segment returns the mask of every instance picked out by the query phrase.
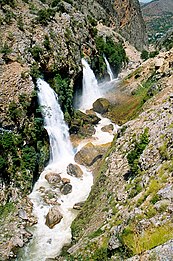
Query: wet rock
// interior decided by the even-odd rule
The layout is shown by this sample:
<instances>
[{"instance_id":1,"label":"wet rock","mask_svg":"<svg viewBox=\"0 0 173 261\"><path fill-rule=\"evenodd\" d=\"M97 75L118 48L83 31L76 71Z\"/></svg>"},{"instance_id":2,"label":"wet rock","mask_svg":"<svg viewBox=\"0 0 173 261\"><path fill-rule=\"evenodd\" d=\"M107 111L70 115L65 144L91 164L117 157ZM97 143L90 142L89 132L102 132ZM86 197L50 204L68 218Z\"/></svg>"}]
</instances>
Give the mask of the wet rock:
<instances>
[{"instance_id":1,"label":"wet rock","mask_svg":"<svg viewBox=\"0 0 173 261\"><path fill-rule=\"evenodd\" d=\"M57 224L60 222L63 217L59 210L59 207L57 206L55 206L51 208L46 216L46 220L45 224L51 229Z\"/></svg>"},{"instance_id":2,"label":"wet rock","mask_svg":"<svg viewBox=\"0 0 173 261\"><path fill-rule=\"evenodd\" d=\"M102 114L106 112L107 112L110 105L110 103L107 99L103 98L100 98L96 100L93 104L93 110L101 114Z\"/></svg>"},{"instance_id":3,"label":"wet rock","mask_svg":"<svg viewBox=\"0 0 173 261\"><path fill-rule=\"evenodd\" d=\"M70 183L70 179L66 178L62 178L63 185L64 184Z\"/></svg>"},{"instance_id":4,"label":"wet rock","mask_svg":"<svg viewBox=\"0 0 173 261\"><path fill-rule=\"evenodd\" d=\"M72 185L68 183L67 183L63 185L62 185L60 189L61 193L65 195L69 194L70 192L71 194L72 189Z\"/></svg>"},{"instance_id":5,"label":"wet rock","mask_svg":"<svg viewBox=\"0 0 173 261\"><path fill-rule=\"evenodd\" d=\"M45 179L47 180L49 184L53 184L60 183L61 179L61 176L57 173L51 172L45 175Z\"/></svg>"},{"instance_id":6,"label":"wet rock","mask_svg":"<svg viewBox=\"0 0 173 261\"><path fill-rule=\"evenodd\" d=\"M90 166L94 164L98 159L102 158L103 155L105 151L101 146L95 146L91 143L87 143L75 156L75 161L79 164L87 166Z\"/></svg>"},{"instance_id":7,"label":"wet rock","mask_svg":"<svg viewBox=\"0 0 173 261\"><path fill-rule=\"evenodd\" d=\"M76 203L73 207L73 209L77 210L81 210L82 206L83 208L84 202L78 202L80 203Z\"/></svg>"},{"instance_id":8,"label":"wet rock","mask_svg":"<svg viewBox=\"0 0 173 261\"><path fill-rule=\"evenodd\" d=\"M70 163L67 167L67 174L71 175L69 176L74 176L80 178L78 177L82 177L83 173L81 169L78 165L74 164L72 164Z\"/></svg>"},{"instance_id":9,"label":"wet rock","mask_svg":"<svg viewBox=\"0 0 173 261\"><path fill-rule=\"evenodd\" d=\"M113 124L108 124L110 125L107 125L101 128L101 129L103 132L107 132L111 133L114 129L114 128Z\"/></svg>"}]
</instances>

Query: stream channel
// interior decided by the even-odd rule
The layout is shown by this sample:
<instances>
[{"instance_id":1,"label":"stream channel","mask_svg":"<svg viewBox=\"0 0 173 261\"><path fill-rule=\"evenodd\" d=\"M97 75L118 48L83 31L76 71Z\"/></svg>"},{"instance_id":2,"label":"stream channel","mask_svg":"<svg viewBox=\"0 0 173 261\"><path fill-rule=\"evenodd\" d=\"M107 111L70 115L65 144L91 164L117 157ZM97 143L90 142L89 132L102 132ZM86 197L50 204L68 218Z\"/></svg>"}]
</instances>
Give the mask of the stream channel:
<instances>
[{"instance_id":1,"label":"stream channel","mask_svg":"<svg viewBox=\"0 0 173 261\"><path fill-rule=\"evenodd\" d=\"M42 109L44 120L44 126L49 136L50 146L50 159L47 166L40 176L34 187L32 192L29 196L33 204L33 214L37 217L38 221L37 224L32 227L32 232L33 236L29 243L20 251L16 260L19 261L44 261L48 258L54 258L59 254L63 246L69 244L71 241L71 223L77 215L78 211L73 209L73 206L77 203L85 201L89 195L93 181L92 173L83 166L79 165L83 173L82 177L78 178L67 174L67 166L70 164L76 164L74 160L75 153L81 149L88 141L83 140L78 146L77 148L73 148L70 139L68 128L65 122L63 113L58 102L58 96L44 80L39 79L37 80L38 96L39 102ZM82 95L79 99L78 108L84 111L91 108L94 101L100 97L104 96L105 89L103 88L103 84L99 86L93 72L86 61L82 58L83 72L83 90ZM101 128L111 123L110 120L102 117L98 114L101 119L97 126L95 128L96 131L91 140L94 145L104 144L112 141L118 127L117 125L113 124L114 129L111 133L102 131ZM72 187L72 191L65 195L60 192L60 188L58 186L49 184L45 177L45 176L51 173L60 175L61 179L69 179ZM54 205L58 206L59 211L63 217L59 223L52 228L50 228L45 224L46 216L50 209ZM52 204L45 201L45 195L54 195L54 200ZM110 82L106 84L104 86L110 86Z\"/></svg>"}]
</instances>

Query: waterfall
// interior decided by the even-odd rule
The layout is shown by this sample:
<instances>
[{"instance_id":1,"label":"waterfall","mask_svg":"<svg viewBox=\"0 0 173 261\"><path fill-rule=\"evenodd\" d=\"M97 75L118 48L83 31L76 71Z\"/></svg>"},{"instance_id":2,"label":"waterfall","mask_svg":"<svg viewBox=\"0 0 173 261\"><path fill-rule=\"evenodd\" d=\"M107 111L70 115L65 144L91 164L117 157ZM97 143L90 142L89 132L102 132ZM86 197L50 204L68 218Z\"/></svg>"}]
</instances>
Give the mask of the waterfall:
<instances>
[{"instance_id":1,"label":"waterfall","mask_svg":"<svg viewBox=\"0 0 173 261\"><path fill-rule=\"evenodd\" d=\"M114 76L110 67L110 65L108 61L105 56L106 55L103 56L107 67L107 73L108 73L110 77L110 81L112 81L114 78Z\"/></svg>"},{"instance_id":2,"label":"waterfall","mask_svg":"<svg viewBox=\"0 0 173 261\"><path fill-rule=\"evenodd\" d=\"M68 127L64 120L64 116L62 111L58 102L58 96L53 90L44 80L38 78L37 82L39 103L42 109L42 112L44 116L44 126L48 133L50 141L50 165L52 162L52 164L65 158L73 155L73 151L72 146L70 142L69 136Z\"/></svg>"},{"instance_id":3,"label":"waterfall","mask_svg":"<svg viewBox=\"0 0 173 261\"><path fill-rule=\"evenodd\" d=\"M98 83L93 71L92 70L89 65L84 58L82 58L83 72L83 81L82 94L80 106L80 109L83 110L91 109L92 108L92 104L99 98L102 96L100 91L99 88Z\"/></svg>"},{"instance_id":4,"label":"waterfall","mask_svg":"<svg viewBox=\"0 0 173 261\"><path fill-rule=\"evenodd\" d=\"M71 231L70 226L77 214L73 209L74 204L80 202L85 201L90 191L93 181L92 172L87 171L85 167L80 166L83 172L82 178L77 178L67 174L67 166L71 163L75 163L73 149L69 137L68 128L64 121L64 117L58 102L58 98L56 94L44 80L38 79L37 82L39 103L42 108L42 111L44 119L44 124L49 136L50 142L50 161L48 165L42 173L34 186L32 193L29 196L33 204L33 213L37 218L38 222L32 229L33 236L31 240L21 251L18 255L16 260L21 261L44 261L48 258L54 258L59 254L63 246L71 242ZM61 193L60 189L63 183L52 185L49 184L45 178L45 175L50 173L59 174L63 178L68 179L72 187L72 192L66 195ZM51 229L45 224L45 218L50 208L55 205L58 206L59 210L63 217L60 222ZM53 195L54 203L49 202Z\"/></svg>"}]
</instances>

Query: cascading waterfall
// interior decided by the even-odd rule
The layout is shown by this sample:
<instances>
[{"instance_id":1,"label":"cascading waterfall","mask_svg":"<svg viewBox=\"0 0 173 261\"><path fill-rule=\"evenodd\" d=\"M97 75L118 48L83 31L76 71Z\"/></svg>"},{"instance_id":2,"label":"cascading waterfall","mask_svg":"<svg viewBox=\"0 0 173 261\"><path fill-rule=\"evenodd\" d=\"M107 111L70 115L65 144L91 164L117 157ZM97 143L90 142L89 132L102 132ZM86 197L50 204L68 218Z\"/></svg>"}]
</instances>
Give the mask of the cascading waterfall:
<instances>
[{"instance_id":1,"label":"cascading waterfall","mask_svg":"<svg viewBox=\"0 0 173 261\"><path fill-rule=\"evenodd\" d=\"M38 89L38 96L40 104L43 109L43 112L45 127L49 134L51 155L50 162L39 178L34 187L33 191L29 196L33 204L33 212L38 220L37 224L33 227L33 237L31 240L18 255L17 260L24 261L43 261L47 258L53 258L59 254L63 246L71 242L71 232L70 225L77 214L73 209L74 204L86 200L93 183L93 178L91 173L86 170L83 166L80 166L83 172L82 178L77 178L67 174L66 170L69 163L74 163L74 153L69 139L68 128L64 121L63 114L58 103L58 98L56 94L44 80L38 79L37 83ZM45 218L52 205L45 200L45 196L54 195L55 200L53 204L57 204L60 212L63 216L60 222L51 229L45 224ZM51 172L60 174L61 178L68 178L72 187L72 192L66 195L60 194L60 187L50 185L45 178L45 175Z\"/></svg>"},{"instance_id":2,"label":"cascading waterfall","mask_svg":"<svg viewBox=\"0 0 173 261\"><path fill-rule=\"evenodd\" d=\"M107 67L107 73L109 74L110 80L111 81L115 80L114 79L114 76L109 63L105 56L106 55L103 56Z\"/></svg>"},{"instance_id":3,"label":"cascading waterfall","mask_svg":"<svg viewBox=\"0 0 173 261\"><path fill-rule=\"evenodd\" d=\"M48 133L50 141L50 160L49 164L53 164L57 162L57 161L61 161L67 157L72 157L73 153L73 150L69 137L68 127L64 120L64 116L62 111L58 102L58 96L53 90L46 82L41 79L38 79L37 82L39 103L42 108L42 110L44 117L44 126Z\"/></svg>"},{"instance_id":4,"label":"cascading waterfall","mask_svg":"<svg viewBox=\"0 0 173 261\"><path fill-rule=\"evenodd\" d=\"M80 109L83 110L91 109L92 108L92 104L99 98L102 96L100 90L99 91L99 86L96 78L92 70L89 65L84 58L82 58L83 72L83 85L81 101L80 105Z\"/></svg>"}]
</instances>

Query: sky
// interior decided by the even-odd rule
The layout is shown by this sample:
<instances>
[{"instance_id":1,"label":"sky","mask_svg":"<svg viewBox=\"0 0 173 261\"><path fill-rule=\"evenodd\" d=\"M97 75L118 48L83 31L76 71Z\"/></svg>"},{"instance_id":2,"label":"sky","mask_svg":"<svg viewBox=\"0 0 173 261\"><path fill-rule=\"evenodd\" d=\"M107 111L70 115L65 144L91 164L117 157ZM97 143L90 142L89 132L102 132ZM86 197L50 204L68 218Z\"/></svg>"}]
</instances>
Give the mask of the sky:
<instances>
[{"instance_id":1,"label":"sky","mask_svg":"<svg viewBox=\"0 0 173 261\"><path fill-rule=\"evenodd\" d=\"M151 0L140 0L140 2L147 3L147 2L151 2Z\"/></svg>"}]
</instances>

